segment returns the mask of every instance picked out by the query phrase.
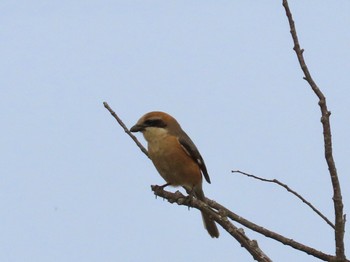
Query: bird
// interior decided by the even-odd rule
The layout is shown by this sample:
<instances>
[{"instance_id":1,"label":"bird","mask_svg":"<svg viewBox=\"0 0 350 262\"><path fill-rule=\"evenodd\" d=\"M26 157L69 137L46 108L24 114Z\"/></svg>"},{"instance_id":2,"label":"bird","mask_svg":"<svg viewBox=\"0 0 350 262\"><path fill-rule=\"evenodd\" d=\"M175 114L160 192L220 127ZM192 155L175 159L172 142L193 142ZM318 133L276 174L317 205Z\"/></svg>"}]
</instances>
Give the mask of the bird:
<instances>
[{"instance_id":1,"label":"bird","mask_svg":"<svg viewBox=\"0 0 350 262\"><path fill-rule=\"evenodd\" d=\"M184 187L186 191L200 200L205 202L205 196L202 187L202 176L209 183L211 183L209 175L204 161L199 151L191 139L181 127L177 120L167 113L159 111L152 111L142 116L130 130L132 132L141 132L148 144L148 154L158 172L166 182L165 186L170 185L175 187L180 186ZM205 213L201 212L204 226L212 238L219 238L219 231L213 219Z\"/></svg>"}]
</instances>

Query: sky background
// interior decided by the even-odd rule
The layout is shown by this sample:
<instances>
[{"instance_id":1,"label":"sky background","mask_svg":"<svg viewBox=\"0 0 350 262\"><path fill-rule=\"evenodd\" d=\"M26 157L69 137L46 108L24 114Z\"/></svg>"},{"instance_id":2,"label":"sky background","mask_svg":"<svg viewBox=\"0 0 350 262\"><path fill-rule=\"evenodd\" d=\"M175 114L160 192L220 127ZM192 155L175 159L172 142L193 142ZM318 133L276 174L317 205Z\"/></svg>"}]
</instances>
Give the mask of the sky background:
<instances>
[{"instance_id":1,"label":"sky background","mask_svg":"<svg viewBox=\"0 0 350 262\"><path fill-rule=\"evenodd\" d=\"M285 12L280 1L71 1L17 1L1 0L0 5L0 114L1 118L0 141L0 261L13 262L35 261L40 262L180 261L254 261L248 253L222 229L220 239L211 239L205 231L198 211L170 204L153 195L149 185L164 183L151 163L125 134L101 103L107 101L129 128L146 112L160 109L173 115L195 142L207 164L212 183L203 185L206 195L253 222L330 254L334 253L334 237L331 228L305 205L280 187L250 179L230 172L237 169L267 178L275 178L291 186L333 221L332 187L324 158L322 131L318 101L303 77L295 55ZM306 61L315 80L326 96L331 115L334 155L341 183L346 214L350 209L350 138L350 112L349 108L350 86L350 1L336 1L289 1ZM273 261L319 261L314 258L246 229L247 236L255 240ZM346 246L349 258L350 242L349 225L347 225Z\"/></svg>"}]
</instances>

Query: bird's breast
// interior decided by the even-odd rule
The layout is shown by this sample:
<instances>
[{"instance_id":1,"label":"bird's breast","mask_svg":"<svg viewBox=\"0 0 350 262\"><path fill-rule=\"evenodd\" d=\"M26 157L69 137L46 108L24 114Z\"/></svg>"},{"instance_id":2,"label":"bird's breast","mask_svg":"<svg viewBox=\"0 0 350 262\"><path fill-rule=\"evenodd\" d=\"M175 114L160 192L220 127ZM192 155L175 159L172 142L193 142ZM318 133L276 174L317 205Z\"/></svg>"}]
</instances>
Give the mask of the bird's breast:
<instances>
[{"instance_id":1,"label":"bird's breast","mask_svg":"<svg viewBox=\"0 0 350 262\"><path fill-rule=\"evenodd\" d=\"M170 183L175 186L179 185L191 187L196 184L201 183L202 179L200 169L196 162L184 151L179 142L177 138L173 136L166 136L168 137L159 138L148 142L148 149L149 155L152 161L160 175L164 178L166 182Z\"/></svg>"}]
</instances>

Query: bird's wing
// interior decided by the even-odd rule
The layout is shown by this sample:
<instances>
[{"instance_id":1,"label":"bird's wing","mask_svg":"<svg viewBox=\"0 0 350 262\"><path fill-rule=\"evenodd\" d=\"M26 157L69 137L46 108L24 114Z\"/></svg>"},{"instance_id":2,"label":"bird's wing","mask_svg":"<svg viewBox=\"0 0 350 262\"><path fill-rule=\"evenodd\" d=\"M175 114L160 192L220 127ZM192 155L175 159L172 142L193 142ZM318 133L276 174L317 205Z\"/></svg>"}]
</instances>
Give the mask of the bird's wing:
<instances>
[{"instance_id":1,"label":"bird's wing","mask_svg":"<svg viewBox=\"0 0 350 262\"><path fill-rule=\"evenodd\" d=\"M208 183L211 183L209 175L207 171L207 169L203 159L197 148L188 135L184 132L185 136L182 138L178 137L179 142L187 154L197 163L201 170L202 171L203 175Z\"/></svg>"}]
</instances>

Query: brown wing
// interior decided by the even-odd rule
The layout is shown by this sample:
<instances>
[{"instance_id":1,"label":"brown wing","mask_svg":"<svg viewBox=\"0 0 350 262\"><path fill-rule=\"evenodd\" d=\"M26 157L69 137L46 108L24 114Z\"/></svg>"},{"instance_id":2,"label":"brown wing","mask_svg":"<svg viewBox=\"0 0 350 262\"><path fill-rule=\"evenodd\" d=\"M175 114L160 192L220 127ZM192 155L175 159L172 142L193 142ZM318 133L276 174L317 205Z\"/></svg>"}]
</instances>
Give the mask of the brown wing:
<instances>
[{"instance_id":1,"label":"brown wing","mask_svg":"<svg viewBox=\"0 0 350 262\"><path fill-rule=\"evenodd\" d=\"M196 146L185 132L183 132L184 136L185 137L181 138L178 139L181 145L185 150L188 155L190 155L193 160L197 163L201 170L203 175L208 183L211 183L209 175L207 171L207 169L203 159Z\"/></svg>"}]
</instances>

